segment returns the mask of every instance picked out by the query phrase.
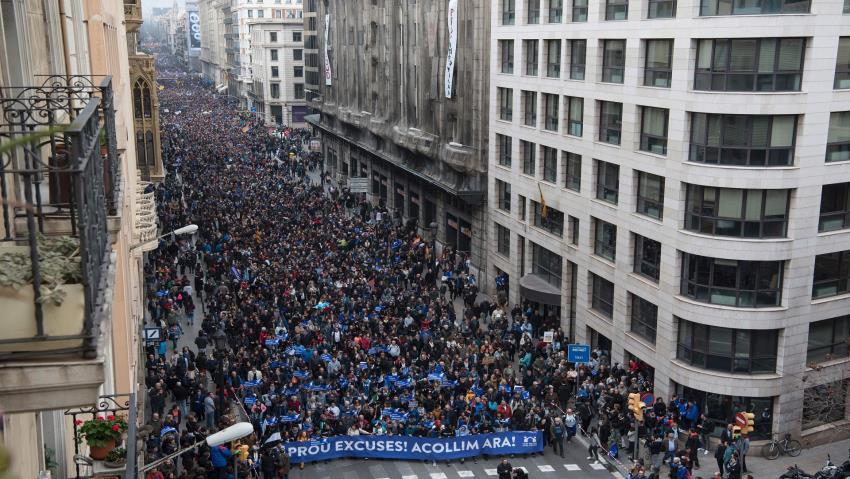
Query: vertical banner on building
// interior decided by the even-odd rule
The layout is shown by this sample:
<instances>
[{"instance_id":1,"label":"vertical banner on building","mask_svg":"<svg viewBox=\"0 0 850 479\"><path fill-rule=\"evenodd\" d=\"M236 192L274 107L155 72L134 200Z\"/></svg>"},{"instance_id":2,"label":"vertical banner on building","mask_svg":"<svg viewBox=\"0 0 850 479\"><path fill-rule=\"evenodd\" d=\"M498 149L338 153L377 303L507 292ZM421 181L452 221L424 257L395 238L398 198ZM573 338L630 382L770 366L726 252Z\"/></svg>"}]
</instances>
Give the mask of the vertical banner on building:
<instances>
[{"instance_id":1,"label":"vertical banner on building","mask_svg":"<svg viewBox=\"0 0 850 479\"><path fill-rule=\"evenodd\" d=\"M199 12L193 11L188 13L189 33L189 44L190 48L201 48L201 36Z\"/></svg>"},{"instance_id":2,"label":"vertical banner on building","mask_svg":"<svg viewBox=\"0 0 850 479\"><path fill-rule=\"evenodd\" d=\"M447 53L445 76L445 94L446 98L451 98L453 86L455 61L457 42L457 0L449 0L448 9L448 37L449 43Z\"/></svg>"},{"instance_id":3,"label":"vertical banner on building","mask_svg":"<svg viewBox=\"0 0 850 479\"><path fill-rule=\"evenodd\" d=\"M329 44L328 46L329 38L329 23L330 15L326 13L325 18L324 45L325 81L326 86L332 86L332 75L329 54Z\"/></svg>"}]
</instances>

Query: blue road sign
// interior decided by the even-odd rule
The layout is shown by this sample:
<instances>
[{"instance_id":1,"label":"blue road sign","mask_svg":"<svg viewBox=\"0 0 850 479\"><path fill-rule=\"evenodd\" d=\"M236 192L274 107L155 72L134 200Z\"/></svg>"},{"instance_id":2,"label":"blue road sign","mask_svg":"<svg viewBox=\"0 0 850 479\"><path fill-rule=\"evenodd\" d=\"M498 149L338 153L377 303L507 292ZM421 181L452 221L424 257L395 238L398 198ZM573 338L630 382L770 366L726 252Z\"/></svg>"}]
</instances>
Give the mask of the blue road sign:
<instances>
[{"instance_id":1,"label":"blue road sign","mask_svg":"<svg viewBox=\"0 0 850 479\"><path fill-rule=\"evenodd\" d=\"M588 363L590 360L590 346L585 344L569 344L567 353L568 361L576 363Z\"/></svg>"},{"instance_id":2,"label":"blue road sign","mask_svg":"<svg viewBox=\"0 0 850 479\"><path fill-rule=\"evenodd\" d=\"M146 342L156 342L160 341L160 328L152 327L145 327L144 330L144 338Z\"/></svg>"}]
</instances>

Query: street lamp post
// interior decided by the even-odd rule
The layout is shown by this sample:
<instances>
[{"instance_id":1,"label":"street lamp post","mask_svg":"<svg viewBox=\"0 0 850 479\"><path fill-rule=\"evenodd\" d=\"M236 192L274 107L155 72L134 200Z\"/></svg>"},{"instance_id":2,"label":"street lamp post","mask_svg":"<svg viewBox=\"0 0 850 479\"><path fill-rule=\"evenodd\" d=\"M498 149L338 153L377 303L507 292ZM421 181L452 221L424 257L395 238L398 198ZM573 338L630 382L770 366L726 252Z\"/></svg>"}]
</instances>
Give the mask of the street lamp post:
<instances>
[{"instance_id":1,"label":"street lamp post","mask_svg":"<svg viewBox=\"0 0 850 479\"><path fill-rule=\"evenodd\" d=\"M195 224L190 224L179 228L178 228L168 233L162 235L156 238L156 240L152 240L139 243L133 245L128 248L130 252L131 251L138 249L152 242L153 241L157 241L170 235L180 236L185 235L189 235L193 234L198 231L199 227Z\"/></svg>"},{"instance_id":2,"label":"street lamp post","mask_svg":"<svg viewBox=\"0 0 850 479\"><path fill-rule=\"evenodd\" d=\"M213 339L216 349L216 354L218 357L218 384L219 406L221 410L219 413L219 422L223 415L225 408L225 401L224 388L226 383L224 375L224 362L226 355L226 350L228 343L226 334L220 329L213 335Z\"/></svg>"},{"instance_id":3,"label":"street lamp post","mask_svg":"<svg viewBox=\"0 0 850 479\"><path fill-rule=\"evenodd\" d=\"M188 451L196 448L204 443L211 447L215 447L225 443L229 442L251 435L254 431L253 425L248 422L240 422L214 434L207 436L205 440L199 441L189 446L160 459L139 468L140 475L145 472L158 466L168 460L179 456Z\"/></svg>"}]
</instances>

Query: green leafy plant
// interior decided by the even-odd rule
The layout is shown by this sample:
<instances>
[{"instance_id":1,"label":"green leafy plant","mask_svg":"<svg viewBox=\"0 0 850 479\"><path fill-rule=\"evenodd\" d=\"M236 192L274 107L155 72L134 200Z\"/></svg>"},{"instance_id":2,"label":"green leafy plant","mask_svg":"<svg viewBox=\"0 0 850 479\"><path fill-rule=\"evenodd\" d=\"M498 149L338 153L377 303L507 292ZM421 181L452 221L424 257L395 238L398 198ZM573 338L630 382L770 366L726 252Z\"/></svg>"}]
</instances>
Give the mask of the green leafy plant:
<instances>
[{"instance_id":1,"label":"green leafy plant","mask_svg":"<svg viewBox=\"0 0 850 479\"><path fill-rule=\"evenodd\" d=\"M39 234L38 241L39 264L41 280L41 302L60 305L64 299L65 293L59 286L66 284L79 284L82 280L81 260L79 254L79 243L77 239L65 236L47 238ZM32 284L32 265L29 251L14 250L10 251L4 251L0 248L0 286L11 287L18 289L26 285Z\"/></svg>"},{"instance_id":2,"label":"green leafy plant","mask_svg":"<svg viewBox=\"0 0 850 479\"><path fill-rule=\"evenodd\" d=\"M118 463L126 461L126 453L127 453L126 449L118 447L114 449L107 455L106 460L107 462Z\"/></svg>"},{"instance_id":3,"label":"green leafy plant","mask_svg":"<svg viewBox=\"0 0 850 479\"><path fill-rule=\"evenodd\" d=\"M85 440L90 447L102 447L111 441L120 442L122 435L127 429L127 423L124 418L119 416L110 415L106 417L98 417L84 422L80 420L75 421L78 427L77 436L79 440Z\"/></svg>"}]
</instances>

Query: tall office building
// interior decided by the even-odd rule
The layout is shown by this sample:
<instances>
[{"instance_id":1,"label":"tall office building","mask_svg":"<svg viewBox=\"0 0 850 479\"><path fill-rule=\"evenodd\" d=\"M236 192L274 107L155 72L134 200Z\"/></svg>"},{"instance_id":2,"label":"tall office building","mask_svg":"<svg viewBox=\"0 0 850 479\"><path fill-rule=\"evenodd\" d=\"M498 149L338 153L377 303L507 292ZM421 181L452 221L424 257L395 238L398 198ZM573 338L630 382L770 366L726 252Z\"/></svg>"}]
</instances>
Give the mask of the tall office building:
<instances>
[{"instance_id":1,"label":"tall office building","mask_svg":"<svg viewBox=\"0 0 850 479\"><path fill-rule=\"evenodd\" d=\"M320 133L326 166L343 183L350 177L368 178L368 198L375 204L383 204L403 220L416 220L425 236L471 255L474 273L485 264L486 255L485 217L488 92L487 50L489 46L490 0L470 0L462 2L462 8L449 9L452 2L412 2L331 0L319 2L315 14L321 76L318 95L309 105L321 115L308 118Z\"/></svg>"},{"instance_id":2,"label":"tall office building","mask_svg":"<svg viewBox=\"0 0 850 479\"><path fill-rule=\"evenodd\" d=\"M850 283L850 15L850 3L839 0L599 0L497 0L491 16L489 230L492 243L487 283L498 274L507 273L511 301L526 300L546 318L540 328L559 323L572 340L610 352L613 362L643 361L659 398L679 394L698 402L719 427L746 409L756 414L754 439L785 431L815 442L846 431L847 408Z\"/></svg>"},{"instance_id":3,"label":"tall office building","mask_svg":"<svg viewBox=\"0 0 850 479\"><path fill-rule=\"evenodd\" d=\"M303 46L303 20L299 18L255 18L248 22L251 36L252 87L248 92L249 107L269 125L288 126L302 128L306 126L304 119L306 113Z\"/></svg>"}]
</instances>

